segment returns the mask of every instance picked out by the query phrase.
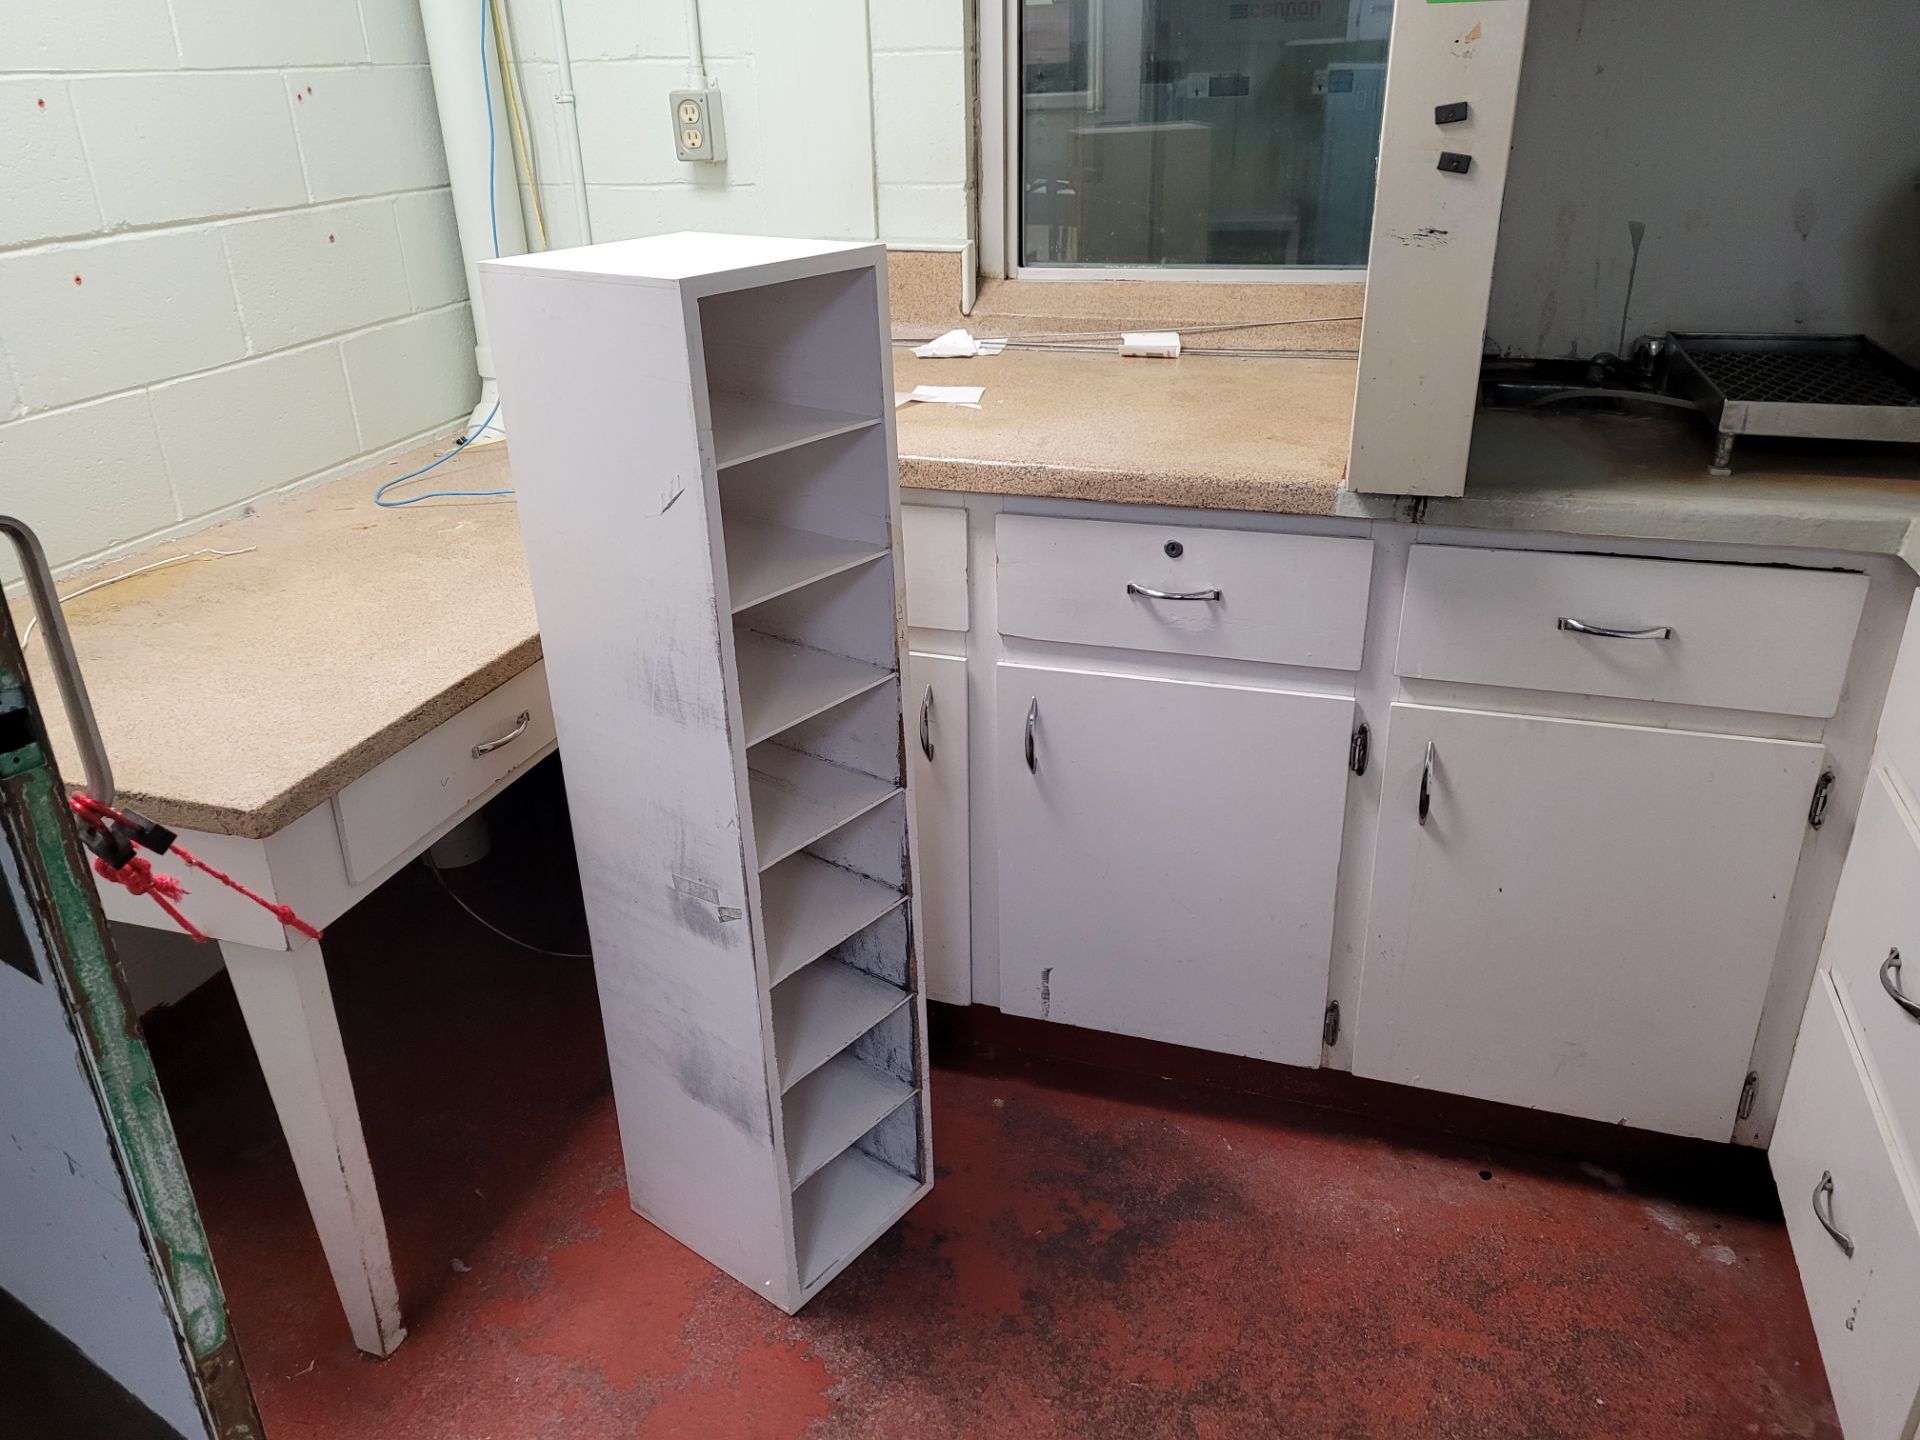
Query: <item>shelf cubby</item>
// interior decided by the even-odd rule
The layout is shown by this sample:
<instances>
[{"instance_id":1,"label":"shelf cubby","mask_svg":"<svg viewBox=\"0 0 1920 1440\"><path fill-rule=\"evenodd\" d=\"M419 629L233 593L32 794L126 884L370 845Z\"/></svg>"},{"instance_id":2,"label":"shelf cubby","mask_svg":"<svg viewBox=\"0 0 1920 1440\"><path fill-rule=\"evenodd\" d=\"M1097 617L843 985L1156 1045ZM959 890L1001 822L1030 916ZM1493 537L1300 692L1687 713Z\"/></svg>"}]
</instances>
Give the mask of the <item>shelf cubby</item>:
<instances>
[{"instance_id":1,"label":"shelf cubby","mask_svg":"<svg viewBox=\"0 0 1920 1440\"><path fill-rule=\"evenodd\" d=\"M785 1093L784 1110L789 1169L791 1182L798 1187L916 1094L912 1084L869 1064L849 1050L836 1055Z\"/></svg>"},{"instance_id":2,"label":"shelf cubby","mask_svg":"<svg viewBox=\"0 0 1920 1440\"><path fill-rule=\"evenodd\" d=\"M892 678L891 670L824 650L752 632L736 635L736 657L746 745L753 746Z\"/></svg>"},{"instance_id":3,"label":"shelf cubby","mask_svg":"<svg viewBox=\"0 0 1920 1440\"><path fill-rule=\"evenodd\" d=\"M782 1090L787 1092L910 999L908 992L840 961L821 961L807 966L776 987L772 994L774 1041Z\"/></svg>"},{"instance_id":4,"label":"shelf cubby","mask_svg":"<svg viewBox=\"0 0 1920 1440\"><path fill-rule=\"evenodd\" d=\"M831 1161L795 1192L793 1202L796 1249L802 1285L812 1287L879 1237L909 1207L923 1183L917 1175L905 1173L877 1160L858 1148L850 1148Z\"/></svg>"},{"instance_id":5,"label":"shelf cubby","mask_svg":"<svg viewBox=\"0 0 1920 1440\"><path fill-rule=\"evenodd\" d=\"M736 613L805 586L878 559L888 553L884 547L779 526L743 521L727 523L724 534L732 609Z\"/></svg>"},{"instance_id":6,"label":"shelf cubby","mask_svg":"<svg viewBox=\"0 0 1920 1440\"><path fill-rule=\"evenodd\" d=\"M802 851L780 862L762 874L761 889L766 925L770 984L779 985L901 905L905 897L894 888Z\"/></svg>"}]
</instances>

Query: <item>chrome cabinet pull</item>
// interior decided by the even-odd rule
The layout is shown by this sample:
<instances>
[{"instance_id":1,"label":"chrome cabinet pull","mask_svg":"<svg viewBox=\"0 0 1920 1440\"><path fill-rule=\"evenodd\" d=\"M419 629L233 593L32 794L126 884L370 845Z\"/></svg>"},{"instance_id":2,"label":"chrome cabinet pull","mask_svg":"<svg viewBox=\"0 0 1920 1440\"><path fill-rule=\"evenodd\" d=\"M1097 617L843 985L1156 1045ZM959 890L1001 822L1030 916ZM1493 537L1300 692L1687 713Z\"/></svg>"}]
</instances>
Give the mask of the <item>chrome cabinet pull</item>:
<instances>
[{"instance_id":1,"label":"chrome cabinet pull","mask_svg":"<svg viewBox=\"0 0 1920 1440\"><path fill-rule=\"evenodd\" d=\"M1418 819L1421 826L1426 826L1431 808L1431 793L1435 762L1435 743L1430 739L1426 744L1418 800Z\"/></svg>"},{"instance_id":2,"label":"chrome cabinet pull","mask_svg":"<svg viewBox=\"0 0 1920 1440\"><path fill-rule=\"evenodd\" d=\"M473 745L471 752L472 758L478 759L509 744L521 736L530 725L530 711L522 711L516 718L514 725L508 732L496 738Z\"/></svg>"},{"instance_id":3,"label":"chrome cabinet pull","mask_svg":"<svg viewBox=\"0 0 1920 1440\"><path fill-rule=\"evenodd\" d=\"M116 797L111 768L43 548L33 530L16 518L0 513L0 534L8 535L19 558L29 594L45 635L51 668L82 763L86 793L101 804L112 805Z\"/></svg>"},{"instance_id":4,"label":"chrome cabinet pull","mask_svg":"<svg viewBox=\"0 0 1920 1440\"><path fill-rule=\"evenodd\" d=\"M1903 989L1900 976L1902 961L1900 952L1897 947L1890 950L1888 955L1879 968L1879 979L1887 995L1909 1016L1920 1021L1920 1001L1906 995Z\"/></svg>"},{"instance_id":5,"label":"chrome cabinet pull","mask_svg":"<svg viewBox=\"0 0 1920 1440\"><path fill-rule=\"evenodd\" d=\"M1560 616L1557 622L1557 629L1564 632L1604 638L1636 640L1667 640L1673 638L1674 632L1671 626L1659 626L1642 629L1623 629L1591 624L1568 616Z\"/></svg>"},{"instance_id":6,"label":"chrome cabinet pull","mask_svg":"<svg viewBox=\"0 0 1920 1440\"><path fill-rule=\"evenodd\" d=\"M1834 1181L1830 1171L1825 1171L1814 1188L1812 1196L1812 1208L1818 1222L1840 1248L1847 1258L1851 1259L1855 1252L1855 1245L1851 1238L1837 1227L1831 1217L1831 1206L1834 1189Z\"/></svg>"},{"instance_id":7,"label":"chrome cabinet pull","mask_svg":"<svg viewBox=\"0 0 1920 1440\"><path fill-rule=\"evenodd\" d=\"M1223 590L1216 588L1188 591L1165 591L1129 582L1126 588L1126 594L1155 600L1182 601L1218 602L1223 600Z\"/></svg>"},{"instance_id":8,"label":"chrome cabinet pull","mask_svg":"<svg viewBox=\"0 0 1920 1440\"><path fill-rule=\"evenodd\" d=\"M925 757L931 763L935 757L935 750L931 735L930 723L934 697L932 685L927 685L919 713L919 743Z\"/></svg>"},{"instance_id":9,"label":"chrome cabinet pull","mask_svg":"<svg viewBox=\"0 0 1920 1440\"><path fill-rule=\"evenodd\" d=\"M1024 739L1025 762L1030 772L1037 772L1037 760L1035 734L1038 716L1038 707L1037 696L1031 699L1025 722Z\"/></svg>"}]
</instances>

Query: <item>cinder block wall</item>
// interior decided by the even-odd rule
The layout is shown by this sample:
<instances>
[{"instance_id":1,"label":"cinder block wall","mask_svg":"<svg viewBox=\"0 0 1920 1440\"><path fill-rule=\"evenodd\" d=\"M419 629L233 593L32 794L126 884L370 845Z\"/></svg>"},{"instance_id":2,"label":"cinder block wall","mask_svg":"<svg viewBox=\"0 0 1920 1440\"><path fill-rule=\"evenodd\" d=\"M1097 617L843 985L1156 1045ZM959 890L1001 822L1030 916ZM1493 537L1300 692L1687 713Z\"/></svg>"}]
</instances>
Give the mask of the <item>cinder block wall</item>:
<instances>
[{"instance_id":1,"label":"cinder block wall","mask_svg":"<svg viewBox=\"0 0 1920 1440\"><path fill-rule=\"evenodd\" d=\"M723 98L728 159L724 165L687 164L676 160L667 95L687 83L688 41L683 0L564 0L593 238L599 242L686 228L881 240L903 245L957 246L970 236L971 197L965 0L699 0L706 62ZM510 21L523 69L534 152L552 243L579 244L554 104L557 82L550 0L509 0Z\"/></svg>"},{"instance_id":2,"label":"cinder block wall","mask_svg":"<svg viewBox=\"0 0 1920 1440\"><path fill-rule=\"evenodd\" d=\"M416 0L0 0L0 509L20 514L38 529L55 563L65 566L220 517L252 499L456 423L476 399L473 340Z\"/></svg>"}]
</instances>

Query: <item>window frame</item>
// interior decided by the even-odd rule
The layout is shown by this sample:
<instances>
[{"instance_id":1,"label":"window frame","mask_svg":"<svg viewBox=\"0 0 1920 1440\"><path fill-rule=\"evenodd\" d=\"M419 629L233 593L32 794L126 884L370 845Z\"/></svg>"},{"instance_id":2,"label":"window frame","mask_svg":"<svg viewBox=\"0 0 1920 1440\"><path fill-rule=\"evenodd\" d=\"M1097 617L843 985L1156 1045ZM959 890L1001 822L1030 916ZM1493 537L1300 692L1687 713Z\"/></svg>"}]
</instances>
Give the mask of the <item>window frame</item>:
<instances>
[{"instance_id":1,"label":"window frame","mask_svg":"<svg viewBox=\"0 0 1920 1440\"><path fill-rule=\"evenodd\" d=\"M1021 0L978 0L977 89L980 142L979 149L978 231L982 274L992 277L1049 283L1083 281L1163 281L1189 283L1324 284L1366 283L1368 267L1275 266L1271 267L1026 265L1019 260L1019 136L1021 105L1018 43Z\"/></svg>"}]
</instances>

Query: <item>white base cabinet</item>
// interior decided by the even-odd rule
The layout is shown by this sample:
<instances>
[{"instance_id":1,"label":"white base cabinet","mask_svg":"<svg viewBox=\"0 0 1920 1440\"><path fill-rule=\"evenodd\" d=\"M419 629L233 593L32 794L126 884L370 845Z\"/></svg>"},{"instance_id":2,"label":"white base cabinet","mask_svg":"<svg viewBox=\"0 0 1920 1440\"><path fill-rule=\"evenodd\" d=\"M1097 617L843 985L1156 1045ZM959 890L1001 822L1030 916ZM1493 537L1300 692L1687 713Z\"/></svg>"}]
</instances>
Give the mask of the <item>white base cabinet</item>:
<instances>
[{"instance_id":1,"label":"white base cabinet","mask_svg":"<svg viewBox=\"0 0 1920 1440\"><path fill-rule=\"evenodd\" d=\"M1001 663L994 742L999 834L1000 1008L1015 1014L1298 1065L1319 1063L1353 711L1352 699L1234 685Z\"/></svg>"},{"instance_id":2,"label":"white base cabinet","mask_svg":"<svg viewBox=\"0 0 1920 1440\"><path fill-rule=\"evenodd\" d=\"M1726 1140L1733 1126L1824 754L1819 745L1399 703L1393 707L1353 1068L1363 1076L1674 1133Z\"/></svg>"},{"instance_id":3,"label":"white base cabinet","mask_svg":"<svg viewBox=\"0 0 1920 1440\"><path fill-rule=\"evenodd\" d=\"M972 1000L968 775L968 692L966 660L962 657L913 652L909 657L907 768L916 811L920 856L920 909L924 927L918 946L924 964L928 999L951 1004L968 1004Z\"/></svg>"},{"instance_id":4,"label":"white base cabinet","mask_svg":"<svg viewBox=\"0 0 1920 1440\"><path fill-rule=\"evenodd\" d=\"M1920 1424L1920 1216L1873 1084L1830 979L1822 973L1809 999L1769 1156L1840 1423L1848 1440L1907 1440Z\"/></svg>"}]
</instances>

